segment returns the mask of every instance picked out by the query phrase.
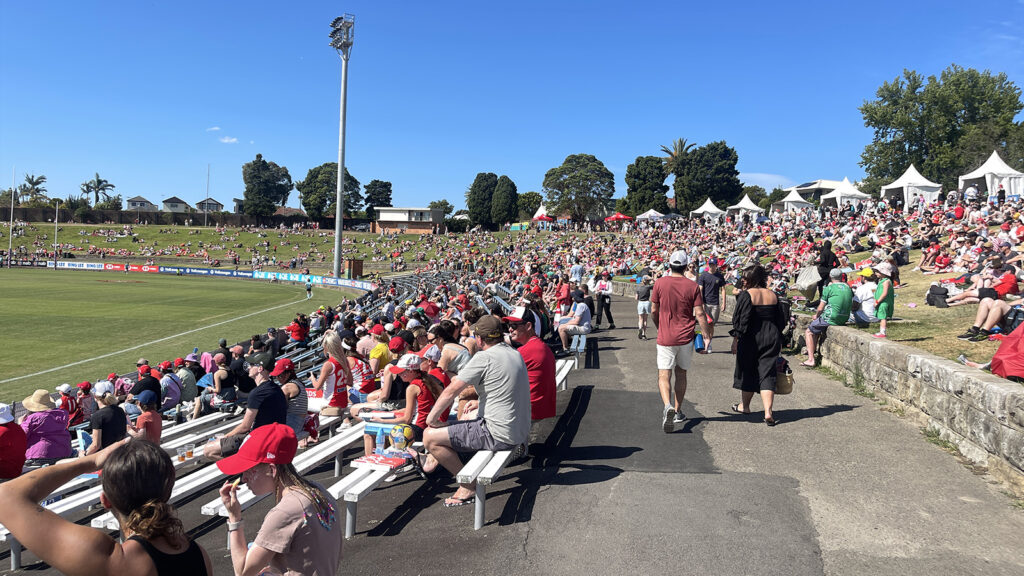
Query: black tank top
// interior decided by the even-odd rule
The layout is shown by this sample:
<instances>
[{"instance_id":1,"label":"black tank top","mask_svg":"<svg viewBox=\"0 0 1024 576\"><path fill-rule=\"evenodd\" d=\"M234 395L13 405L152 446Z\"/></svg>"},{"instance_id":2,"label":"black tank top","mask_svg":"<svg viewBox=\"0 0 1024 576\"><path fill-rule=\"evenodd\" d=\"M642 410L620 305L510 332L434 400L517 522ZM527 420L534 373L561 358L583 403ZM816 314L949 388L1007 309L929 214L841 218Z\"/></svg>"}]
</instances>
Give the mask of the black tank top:
<instances>
[{"instance_id":1,"label":"black tank top","mask_svg":"<svg viewBox=\"0 0 1024 576\"><path fill-rule=\"evenodd\" d=\"M186 574L193 576L208 576L205 563L201 549L195 542L190 540L188 548L179 554L168 554L159 550L141 536L135 535L128 539L138 542L144 549L150 557L157 569L158 576L172 576Z\"/></svg>"}]
</instances>

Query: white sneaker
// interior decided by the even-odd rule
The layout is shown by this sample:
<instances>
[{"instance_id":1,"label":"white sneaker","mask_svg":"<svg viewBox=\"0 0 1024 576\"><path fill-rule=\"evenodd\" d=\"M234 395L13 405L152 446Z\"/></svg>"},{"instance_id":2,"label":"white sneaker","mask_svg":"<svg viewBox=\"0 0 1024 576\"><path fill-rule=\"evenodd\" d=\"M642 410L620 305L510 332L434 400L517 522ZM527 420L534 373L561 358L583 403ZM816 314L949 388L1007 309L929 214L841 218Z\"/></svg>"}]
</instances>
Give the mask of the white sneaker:
<instances>
[{"instance_id":1,"label":"white sneaker","mask_svg":"<svg viewBox=\"0 0 1024 576\"><path fill-rule=\"evenodd\" d=\"M674 423L673 423L676 413L672 406L666 405L663 411L663 431L666 433L672 433L674 430Z\"/></svg>"}]
</instances>

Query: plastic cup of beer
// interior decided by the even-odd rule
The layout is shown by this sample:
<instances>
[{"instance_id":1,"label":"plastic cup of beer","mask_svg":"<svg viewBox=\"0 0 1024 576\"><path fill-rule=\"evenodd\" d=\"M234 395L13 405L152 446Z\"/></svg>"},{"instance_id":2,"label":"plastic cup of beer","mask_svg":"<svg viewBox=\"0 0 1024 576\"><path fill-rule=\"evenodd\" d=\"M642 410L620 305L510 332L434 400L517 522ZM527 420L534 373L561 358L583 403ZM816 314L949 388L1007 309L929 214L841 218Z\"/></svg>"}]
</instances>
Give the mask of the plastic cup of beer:
<instances>
[{"instance_id":1,"label":"plastic cup of beer","mask_svg":"<svg viewBox=\"0 0 1024 576\"><path fill-rule=\"evenodd\" d=\"M177 457L179 462L184 462L186 459L186 448L184 447L178 447L177 450Z\"/></svg>"},{"instance_id":2,"label":"plastic cup of beer","mask_svg":"<svg viewBox=\"0 0 1024 576\"><path fill-rule=\"evenodd\" d=\"M186 455L187 458L191 458L193 457L195 445L192 443L190 443L185 445Z\"/></svg>"}]
</instances>

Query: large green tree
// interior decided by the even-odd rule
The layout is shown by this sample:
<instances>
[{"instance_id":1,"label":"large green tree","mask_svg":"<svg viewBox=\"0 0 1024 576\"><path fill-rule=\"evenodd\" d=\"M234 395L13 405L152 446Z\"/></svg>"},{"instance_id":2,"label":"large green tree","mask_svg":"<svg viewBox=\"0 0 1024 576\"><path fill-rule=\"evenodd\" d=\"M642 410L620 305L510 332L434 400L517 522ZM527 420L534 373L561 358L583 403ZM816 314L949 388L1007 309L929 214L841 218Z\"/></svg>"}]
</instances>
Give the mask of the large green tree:
<instances>
[{"instance_id":1,"label":"large green tree","mask_svg":"<svg viewBox=\"0 0 1024 576\"><path fill-rule=\"evenodd\" d=\"M265 217L273 215L277 206L284 206L294 185L286 167L280 166L275 163L264 160L261 154L257 154L254 161L244 164L242 168L243 179L245 186L242 209L245 214L257 217Z\"/></svg>"},{"instance_id":2,"label":"large green tree","mask_svg":"<svg viewBox=\"0 0 1024 576\"><path fill-rule=\"evenodd\" d=\"M575 154L567 157L562 165L551 169L547 172L543 181L543 187L547 196L549 211L558 214L568 213L573 220L580 222L599 217L604 209L614 205L612 198L614 191L614 176L596 156L588 154Z\"/></svg>"},{"instance_id":3,"label":"large green tree","mask_svg":"<svg viewBox=\"0 0 1024 576\"><path fill-rule=\"evenodd\" d=\"M543 202L543 197L539 192L533 191L529 191L519 195L518 204L518 212L520 220L530 220L537 211Z\"/></svg>"},{"instance_id":4,"label":"large green tree","mask_svg":"<svg viewBox=\"0 0 1024 576\"><path fill-rule=\"evenodd\" d=\"M486 173L478 173L465 195L468 212L471 222L475 225L481 225L487 228L492 227L491 204L493 195L498 179L496 174L488 172Z\"/></svg>"},{"instance_id":5,"label":"large green tree","mask_svg":"<svg viewBox=\"0 0 1024 576\"><path fill-rule=\"evenodd\" d=\"M669 187L665 184L666 176L663 166L663 159L655 156L638 156L634 162L627 167L625 178L627 189L626 195L621 205L616 208L626 208L619 211L631 216L635 216L652 209L664 214L668 211L667 194Z\"/></svg>"},{"instance_id":6,"label":"large green tree","mask_svg":"<svg viewBox=\"0 0 1024 576\"><path fill-rule=\"evenodd\" d=\"M114 210L121 211L123 208L123 200L121 195L117 194L112 196L108 195L105 200L94 205L93 208L100 210Z\"/></svg>"},{"instance_id":7,"label":"large green tree","mask_svg":"<svg viewBox=\"0 0 1024 576\"><path fill-rule=\"evenodd\" d=\"M305 179L296 183L295 187L300 193L300 203L307 214L312 218L334 217L336 213L337 181L337 162L328 162L310 169ZM347 217L361 209L363 202L360 182L350 174L346 166L345 171L344 212Z\"/></svg>"},{"instance_id":8,"label":"large green tree","mask_svg":"<svg viewBox=\"0 0 1024 576\"><path fill-rule=\"evenodd\" d=\"M683 167L676 176L673 186L675 197L675 210L681 214L687 214L704 202L705 198L709 198L717 205L730 204L741 198L742 186L738 177L739 173L737 169L738 155L735 150L727 145L725 141L717 141L694 149L688 153Z\"/></svg>"},{"instance_id":9,"label":"large green tree","mask_svg":"<svg viewBox=\"0 0 1024 576\"><path fill-rule=\"evenodd\" d=\"M80 185L80 189L83 196L87 198L94 196L93 204L97 205L101 203L101 196L104 202L110 198L108 192L114 189L115 185L100 177L98 173L95 173L95 177L91 180L84 182Z\"/></svg>"},{"instance_id":10,"label":"large green tree","mask_svg":"<svg viewBox=\"0 0 1024 576\"><path fill-rule=\"evenodd\" d=\"M874 131L873 140L862 152L860 163L867 175L860 188L875 193L880 186L900 176L912 162L926 178L941 183L948 190L957 188L958 176L978 167L993 150L998 150L1011 165L1020 169L1023 158L1024 127L1013 119L1024 107L1021 101L1021 89L1008 79L1005 73L994 74L961 67L953 64L936 77L925 78L915 71L905 70L901 76L883 84L876 92L876 99L864 102L860 109L866 126Z\"/></svg>"},{"instance_id":11,"label":"large green tree","mask_svg":"<svg viewBox=\"0 0 1024 576\"><path fill-rule=\"evenodd\" d=\"M375 208L380 207L392 207L392 182L375 179L369 182L364 188L366 195L366 217L374 221L377 217Z\"/></svg>"},{"instance_id":12,"label":"large green tree","mask_svg":"<svg viewBox=\"0 0 1024 576\"><path fill-rule=\"evenodd\" d=\"M44 185L48 179L44 175L25 174L25 182L18 186L16 193L16 199L18 203L38 204L48 202L47 189Z\"/></svg>"},{"instance_id":13,"label":"large green tree","mask_svg":"<svg viewBox=\"0 0 1024 576\"><path fill-rule=\"evenodd\" d=\"M432 209L439 209L443 210L444 217L447 218L455 209L453 205L446 199L432 201L428 204L428 208Z\"/></svg>"},{"instance_id":14,"label":"large green tree","mask_svg":"<svg viewBox=\"0 0 1024 576\"><path fill-rule=\"evenodd\" d=\"M518 192L515 184L507 175L502 175L497 180L491 202L491 222L497 226L501 226L505 223L510 223L516 221L518 216Z\"/></svg>"}]
</instances>

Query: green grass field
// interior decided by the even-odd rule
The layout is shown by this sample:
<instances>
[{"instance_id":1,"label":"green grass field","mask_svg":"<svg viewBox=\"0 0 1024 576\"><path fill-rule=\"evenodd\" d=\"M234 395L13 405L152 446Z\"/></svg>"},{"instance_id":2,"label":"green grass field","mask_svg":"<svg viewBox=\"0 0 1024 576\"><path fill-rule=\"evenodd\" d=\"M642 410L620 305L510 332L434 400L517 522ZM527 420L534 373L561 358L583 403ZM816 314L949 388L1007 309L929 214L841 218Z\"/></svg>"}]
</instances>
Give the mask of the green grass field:
<instances>
[{"instance_id":1,"label":"green grass field","mask_svg":"<svg viewBox=\"0 0 1024 576\"><path fill-rule=\"evenodd\" d=\"M52 389L63 382L95 381L113 371L122 372L133 370L135 362L141 355L154 362L182 357L197 346L202 350L211 350L222 336L232 342L247 340L252 334L265 333L267 327L287 325L297 312L308 312L321 305L337 304L343 296L357 293L315 288L313 300L306 301L303 286L243 280L133 273L129 275L107 272L7 269L0 271L0 317L4 328L0 332L0 402L19 401L38 388ZM36 376L27 375L74 363L78 364Z\"/></svg>"}]
</instances>

